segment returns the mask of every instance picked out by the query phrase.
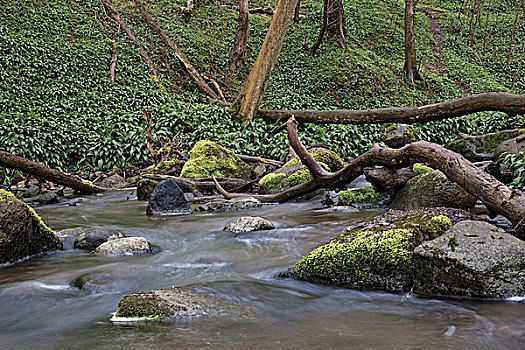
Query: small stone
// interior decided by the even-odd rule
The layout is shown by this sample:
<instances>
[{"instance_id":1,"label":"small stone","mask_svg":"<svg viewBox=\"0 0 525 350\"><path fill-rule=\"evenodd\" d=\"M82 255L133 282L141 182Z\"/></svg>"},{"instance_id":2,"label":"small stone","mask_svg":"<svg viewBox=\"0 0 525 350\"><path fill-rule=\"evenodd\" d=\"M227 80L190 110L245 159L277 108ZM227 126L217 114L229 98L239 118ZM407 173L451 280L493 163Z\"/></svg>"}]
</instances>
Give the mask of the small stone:
<instances>
[{"instance_id":1,"label":"small stone","mask_svg":"<svg viewBox=\"0 0 525 350\"><path fill-rule=\"evenodd\" d=\"M150 253L153 251L153 247L145 238L141 237L125 237L105 242L96 248L93 253L98 255L115 256L134 255L144 253Z\"/></svg>"},{"instance_id":2,"label":"small stone","mask_svg":"<svg viewBox=\"0 0 525 350\"><path fill-rule=\"evenodd\" d=\"M235 233L242 233L254 231L265 230L270 230L276 227L269 221L261 217L256 217L246 216L244 217L240 217L229 223L228 223L224 229L224 231L227 231Z\"/></svg>"},{"instance_id":3,"label":"small stone","mask_svg":"<svg viewBox=\"0 0 525 350\"><path fill-rule=\"evenodd\" d=\"M185 198L184 194L174 179L169 179L171 180L162 181L154 190L148 203L146 210L146 215L167 214L186 214L191 213L189 202Z\"/></svg>"},{"instance_id":4,"label":"small stone","mask_svg":"<svg viewBox=\"0 0 525 350\"><path fill-rule=\"evenodd\" d=\"M100 181L98 184L101 187L117 189L124 188L128 186L130 186L129 185L124 178L117 174L114 174Z\"/></svg>"},{"instance_id":5,"label":"small stone","mask_svg":"<svg viewBox=\"0 0 525 350\"><path fill-rule=\"evenodd\" d=\"M197 206L194 210L196 212L208 211L213 212L222 212L244 210L260 207L261 203L260 201L252 197L248 197L244 198L237 198L229 200L223 199L218 199L214 200L202 205Z\"/></svg>"},{"instance_id":6,"label":"small stone","mask_svg":"<svg viewBox=\"0 0 525 350\"><path fill-rule=\"evenodd\" d=\"M102 227L80 227L61 231L59 236L70 236L75 233L79 234L78 235L74 243L74 248L88 250L92 250L104 243L111 240L125 237L125 235L119 231Z\"/></svg>"}]
</instances>

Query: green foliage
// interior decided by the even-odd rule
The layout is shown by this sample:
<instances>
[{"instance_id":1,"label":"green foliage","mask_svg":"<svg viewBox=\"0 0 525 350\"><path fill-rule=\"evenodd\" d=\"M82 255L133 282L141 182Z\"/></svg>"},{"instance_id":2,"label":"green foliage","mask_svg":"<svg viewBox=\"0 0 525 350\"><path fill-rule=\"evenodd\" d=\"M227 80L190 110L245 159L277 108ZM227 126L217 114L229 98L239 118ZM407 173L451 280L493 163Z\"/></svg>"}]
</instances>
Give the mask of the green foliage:
<instances>
[{"instance_id":1,"label":"green foliage","mask_svg":"<svg viewBox=\"0 0 525 350\"><path fill-rule=\"evenodd\" d=\"M521 190L525 190L525 152L520 152L516 154L514 153L505 155L502 159L503 164L514 172L515 177L511 184L510 183L511 187L516 188Z\"/></svg>"}]
</instances>

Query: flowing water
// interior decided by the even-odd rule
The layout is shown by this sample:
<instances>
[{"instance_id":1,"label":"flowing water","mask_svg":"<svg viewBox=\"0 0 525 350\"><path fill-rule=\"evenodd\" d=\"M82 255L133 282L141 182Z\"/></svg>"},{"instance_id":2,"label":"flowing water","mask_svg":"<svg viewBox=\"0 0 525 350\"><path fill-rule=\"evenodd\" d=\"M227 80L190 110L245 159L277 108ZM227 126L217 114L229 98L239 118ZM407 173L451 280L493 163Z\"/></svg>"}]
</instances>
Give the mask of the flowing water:
<instances>
[{"instance_id":1,"label":"flowing water","mask_svg":"<svg viewBox=\"0 0 525 350\"><path fill-rule=\"evenodd\" d=\"M284 271L309 251L343 231L346 226L363 221L380 212L342 213L320 213L314 210L318 203L295 203L264 206L260 209L234 213L195 213L190 215L155 219L145 216L145 202L125 199L129 192L119 191L97 196L84 197L76 206L59 205L36 208L54 230L80 226L101 225L120 230L129 235L143 236L163 249L159 254L118 258L97 257L83 251L69 249L0 268L0 349L256 349L525 349L525 303L518 301L497 302L435 299L406 295L359 291L316 285L299 281L274 278L278 273ZM176 324L151 323L134 325L116 325L108 321L122 296L137 291L187 285L201 284L230 300L251 306L258 311L237 319L212 317ZM243 215L265 216L277 225L276 230L251 233L237 236L221 230L230 220ZM86 291L69 286L79 276L89 276L97 281L96 286Z\"/></svg>"}]
</instances>

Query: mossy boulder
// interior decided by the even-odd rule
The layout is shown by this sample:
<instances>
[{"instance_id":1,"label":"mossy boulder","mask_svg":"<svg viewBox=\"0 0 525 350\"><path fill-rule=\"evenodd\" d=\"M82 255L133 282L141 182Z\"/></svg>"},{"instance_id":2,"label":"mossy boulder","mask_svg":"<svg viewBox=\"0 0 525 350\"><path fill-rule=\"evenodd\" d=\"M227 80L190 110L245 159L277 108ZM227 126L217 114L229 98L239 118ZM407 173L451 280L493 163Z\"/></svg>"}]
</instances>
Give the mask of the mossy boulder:
<instances>
[{"instance_id":1,"label":"mossy boulder","mask_svg":"<svg viewBox=\"0 0 525 350\"><path fill-rule=\"evenodd\" d=\"M312 179L312 176L309 170L303 165L298 157L296 157L285 163L283 167L265 176L260 180L258 185L259 193L276 193L297 185L308 181ZM344 167L344 162L341 157L334 152L326 149L317 148L310 153L312 156L325 170L333 172L340 170Z\"/></svg>"},{"instance_id":2,"label":"mossy boulder","mask_svg":"<svg viewBox=\"0 0 525 350\"><path fill-rule=\"evenodd\" d=\"M323 283L332 283L352 288L359 288L392 291L400 291L409 289L412 283L413 275L412 255L415 248L424 241L440 236L451 226L451 221L447 216L424 212L422 213L405 215L390 223L379 220L360 228L351 229L345 233L335 238L328 243L316 249L295 264L291 271L293 276L299 279Z\"/></svg>"},{"instance_id":3,"label":"mossy boulder","mask_svg":"<svg viewBox=\"0 0 525 350\"><path fill-rule=\"evenodd\" d=\"M474 207L477 199L466 191L456 183L451 181L439 170L431 170L433 171L422 173L412 178L406 184L395 196L390 208L401 210L406 210L424 207L441 207L460 208L465 209Z\"/></svg>"},{"instance_id":4,"label":"mossy boulder","mask_svg":"<svg viewBox=\"0 0 525 350\"><path fill-rule=\"evenodd\" d=\"M219 177L223 177L249 179L252 169L231 151L213 142L201 140L197 142L191 151L189 160L184 165L180 177L185 178L202 178L214 176Z\"/></svg>"},{"instance_id":5,"label":"mossy boulder","mask_svg":"<svg viewBox=\"0 0 525 350\"><path fill-rule=\"evenodd\" d=\"M415 163L414 165L413 163L412 169L415 175L418 175L432 172L434 169L423 164L419 163Z\"/></svg>"},{"instance_id":6,"label":"mossy boulder","mask_svg":"<svg viewBox=\"0 0 525 350\"><path fill-rule=\"evenodd\" d=\"M34 210L23 202L19 200L11 193L0 189L0 263L12 262L36 254L62 249L62 243L50 228L45 224Z\"/></svg>"},{"instance_id":7,"label":"mossy boulder","mask_svg":"<svg viewBox=\"0 0 525 350\"><path fill-rule=\"evenodd\" d=\"M137 186L137 198L138 200L142 200L149 201L151 197L151 195L159 183L159 182L152 179L142 179L138 181Z\"/></svg>"},{"instance_id":8,"label":"mossy boulder","mask_svg":"<svg viewBox=\"0 0 525 350\"><path fill-rule=\"evenodd\" d=\"M388 124L383 124L380 130L381 134L381 138L384 143L389 147L394 148L399 148L416 140L413 132L411 128L407 125L403 124L398 124L386 123Z\"/></svg>"},{"instance_id":9,"label":"mossy boulder","mask_svg":"<svg viewBox=\"0 0 525 350\"><path fill-rule=\"evenodd\" d=\"M525 242L488 223L468 220L457 223L445 234L430 241L425 242L416 248L414 252L415 280L414 290L419 293L453 295L475 297L504 298L525 295Z\"/></svg>"},{"instance_id":10,"label":"mossy boulder","mask_svg":"<svg viewBox=\"0 0 525 350\"><path fill-rule=\"evenodd\" d=\"M161 174L173 174L178 175L183 167L184 163L183 161L175 159L170 160L166 160L162 161L157 164L152 165L145 169L142 174L146 175Z\"/></svg>"},{"instance_id":11,"label":"mossy boulder","mask_svg":"<svg viewBox=\"0 0 525 350\"><path fill-rule=\"evenodd\" d=\"M348 205L358 203L377 203L379 196L372 186L364 187L364 188L341 191L338 194L339 203L343 205Z\"/></svg>"},{"instance_id":12,"label":"mossy boulder","mask_svg":"<svg viewBox=\"0 0 525 350\"><path fill-rule=\"evenodd\" d=\"M472 136L470 135L460 134L457 140L449 143L446 147L462 155L469 160L474 162L492 160L497 146L508 140L519 136L525 133L525 128L520 129L504 130L499 132Z\"/></svg>"}]
</instances>

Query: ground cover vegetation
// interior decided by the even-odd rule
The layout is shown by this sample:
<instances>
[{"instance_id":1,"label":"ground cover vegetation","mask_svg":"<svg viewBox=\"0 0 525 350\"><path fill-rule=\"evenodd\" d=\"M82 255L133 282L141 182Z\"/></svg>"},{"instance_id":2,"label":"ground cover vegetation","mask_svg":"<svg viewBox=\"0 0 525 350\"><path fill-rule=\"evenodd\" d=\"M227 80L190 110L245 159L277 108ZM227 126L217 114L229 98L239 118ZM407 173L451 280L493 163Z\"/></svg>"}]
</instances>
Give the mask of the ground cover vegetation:
<instances>
[{"instance_id":1,"label":"ground cover vegetation","mask_svg":"<svg viewBox=\"0 0 525 350\"><path fill-rule=\"evenodd\" d=\"M133 1L113 1L115 5L151 58L160 78L156 80L129 39L122 32L112 41L119 28L106 15L99 1L52 1L26 0L6 2L0 9L0 149L61 169L76 170L87 167L107 170L147 159L148 151L143 128L146 124L142 108L154 117L152 132L157 139L168 140L181 130L189 146L203 139L212 140L242 154L258 155L282 160L289 149L285 132L280 133L268 142L268 136L279 124L269 124L259 119L244 125L233 120L227 108L196 103L200 95L197 87L165 45L141 18ZM415 24L419 71L423 78L415 87L404 77L403 66L403 1L347 0L345 4L345 25L347 33L347 47L323 43L313 57L308 50L316 38L322 17L322 2L302 1L301 6L302 19L289 27L282 50L261 106L267 109L359 109L395 106L412 106L438 102L472 93L500 91L525 93L525 68L520 71L525 27L518 1L496 0L483 5L485 16L479 16L477 28L469 26L469 8L461 1L422 0L418 2ZM184 1L147 0L148 9L161 27L179 46L198 71L214 78L231 102L241 87L257 54L271 20L269 16L252 14L244 67L230 72L230 52L235 36L238 12L230 7L237 3L230 0L213 3L199 2L190 17L183 13ZM414 126L415 138L444 143L454 139L458 132L480 134L525 125L525 116L508 117L501 113L484 112L454 119ZM324 143L343 156L356 156L380 140L380 126L324 125L301 125L301 140L306 145ZM114 46L118 53L115 84L109 81L109 62ZM267 0L249 4L275 6L276 1Z\"/></svg>"}]
</instances>

